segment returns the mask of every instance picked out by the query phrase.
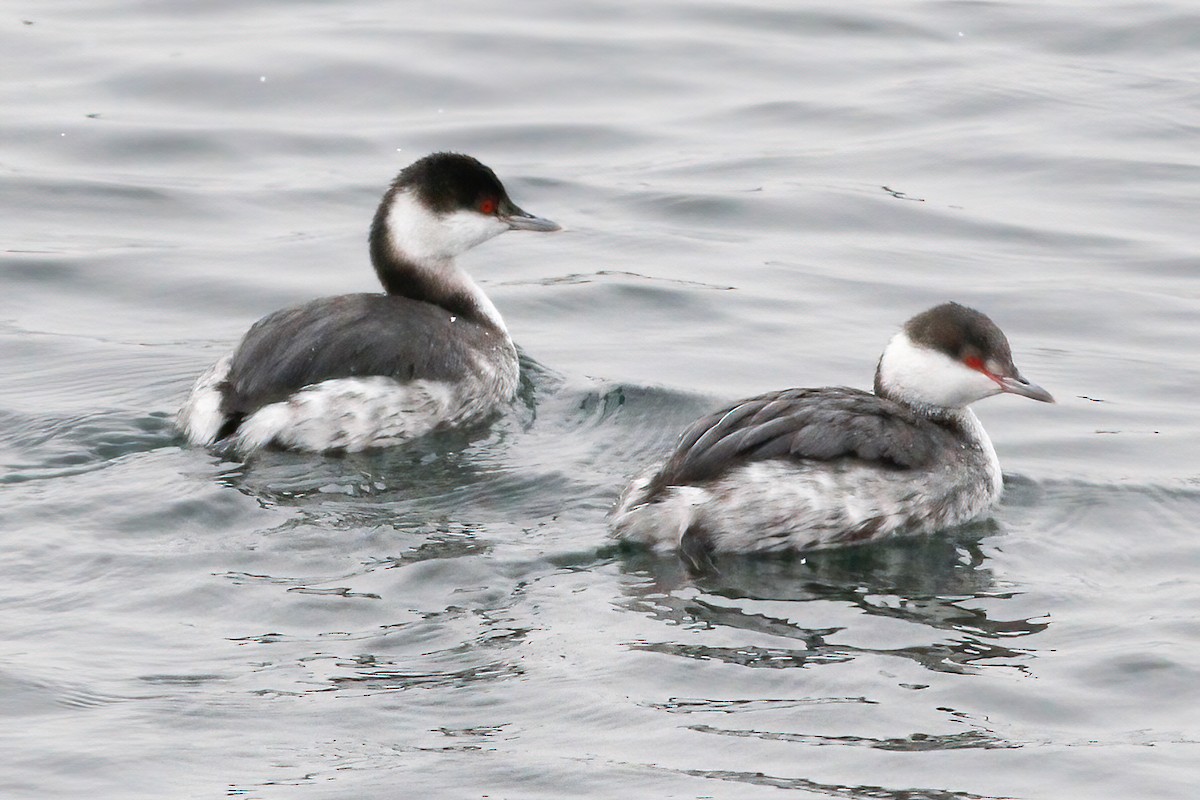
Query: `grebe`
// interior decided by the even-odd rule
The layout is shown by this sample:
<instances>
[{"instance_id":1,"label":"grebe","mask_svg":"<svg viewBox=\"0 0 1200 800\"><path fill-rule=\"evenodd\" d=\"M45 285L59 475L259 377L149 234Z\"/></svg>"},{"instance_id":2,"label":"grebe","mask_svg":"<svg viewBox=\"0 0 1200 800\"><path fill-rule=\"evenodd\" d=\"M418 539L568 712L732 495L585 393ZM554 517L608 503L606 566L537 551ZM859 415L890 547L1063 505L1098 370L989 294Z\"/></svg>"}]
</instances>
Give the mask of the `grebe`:
<instances>
[{"instance_id":1,"label":"grebe","mask_svg":"<svg viewBox=\"0 0 1200 800\"><path fill-rule=\"evenodd\" d=\"M944 303L911 318L889 342L877 365L873 393L846 387L787 389L743 400L699 420L685 430L667 460L636 477L624 490L609 518L616 538L662 550L676 549L695 571L707 571L717 554L813 550L865 542L897 534L929 532L976 518L997 501L1003 488L999 463L991 441L968 404L994 394L1009 393L1053 403L1050 393L1022 377L1014 365L1006 336L986 315L957 303Z\"/></svg>"},{"instance_id":2,"label":"grebe","mask_svg":"<svg viewBox=\"0 0 1200 800\"><path fill-rule=\"evenodd\" d=\"M269 445L311 451L354 451L402 442L437 429L482 419L514 396L518 383L518 355L500 314L478 285L454 262L457 255L508 230L556 231L557 223L528 214L513 203L493 171L470 156L436 152L402 169L381 200L370 230L370 257L385 294L352 294L319 299L268 315L252 326L235 349L199 378L178 416L178 426L194 445L224 444L244 454Z\"/></svg>"}]
</instances>

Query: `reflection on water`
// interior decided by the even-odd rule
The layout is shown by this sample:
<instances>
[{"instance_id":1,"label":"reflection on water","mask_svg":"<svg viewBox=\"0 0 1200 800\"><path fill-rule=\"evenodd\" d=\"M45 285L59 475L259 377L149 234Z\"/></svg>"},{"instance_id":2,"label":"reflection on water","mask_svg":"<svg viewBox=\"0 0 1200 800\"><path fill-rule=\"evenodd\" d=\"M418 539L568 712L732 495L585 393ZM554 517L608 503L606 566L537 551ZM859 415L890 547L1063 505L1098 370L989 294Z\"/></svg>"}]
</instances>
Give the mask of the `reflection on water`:
<instances>
[{"instance_id":1,"label":"reflection on water","mask_svg":"<svg viewBox=\"0 0 1200 800\"><path fill-rule=\"evenodd\" d=\"M1016 590L998 588L982 542L997 533L995 524L983 523L934 536L892 540L846 550L821 552L793 558L722 557L717 574L694 576L674 557L633 551L620 555L622 607L662 624L660 632L624 642L628 650L665 656L688 664L775 670L822 668L819 676L763 684L803 687L804 697L755 697L757 681L735 679L724 697L674 697L648 706L671 715L720 717L687 722L688 732L731 742L760 742L799 748L816 747L860 748L890 753L973 752L1021 749L1025 744L995 732L986 718L940 705L935 716L898 714L891 722L902 729L881 736L868 719L894 717L896 702L872 680L869 696L823 695L820 687L839 687L856 663L867 660L867 674L894 672L887 662L898 658L932 674L926 683L897 682L900 692L928 690L941 674L979 680L999 667L1026 674L1037 651L1012 646L1013 637L1030 637L1048 630L1048 619L1009 619L997 612ZM946 786L897 785L895 780L856 784L827 782L811 777L756 771L700 768L678 770L684 775L847 798L994 800L996 796L955 790ZM897 622L906 640L924 640L903 646L870 645L894 640ZM871 716L855 711L869 706L881 707Z\"/></svg>"},{"instance_id":2,"label":"reflection on water","mask_svg":"<svg viewBox=\"0 0 1200 800\"><path fill-rule=\"evenodd\" d=\"M841 746L859 746L882 750L905 752L917 752L933 750L1016 748L1019 744L1004 741L979 730L972 730L954 734L939 735L915 734L901 738L877 738L848 735L836 736L720 728L709 725L693 725L688 728L697 732L744 738L750 738L822 746L832 745Z\"/></svg>"},{"instance_id":3,"label":"reflection on water","mask_svg":"<svg viewBox=\"0 0 1200 800\"><path fill-rule=\"evenodd\" d=\"M754 667L787 668L846 662L865 653L903 657L937 672L965 672L976 666L1007 666L1023 671L1031 653L1000 642L1040 633L1050 625L1045 619L992 619L983 608L971 608L972 601L1012 597L1012 591L997 591L979 543L992 526L984 523L941 535L892 540L855 548L813 553L802 558L724 557L718 574L691 576L677 557L640 553L624 558L626 607L690 630L730 629L772 637L796 645L776 647L722 647L673 641L639 642L631 647L689 658L720 661ZM836 643L842 626L803 626L778 612L792 610L791 603L853 607L867 616L897 620L926 628L931 633L955 633L949 640L941 636L924 645L889 649L868 648Z\"/></svg>"},{"instance_id":4,"label":"reflection on water","mask_svg":"<svg viewBox=\"0 0 1200 800\"><path fill-rule=\"evenodd\" d=\"M481 660L478 653L467 654L462 648L440 653L426 653L407 664L385 659L380 660L369 654L360 656L351 662L339 661L337 667L352 673L331 678L332 690L347 690L365 692L389 692L413 689L450 688L469 688L475 684L520 677L524 673L519 665L511 662ZM436 668L440 661L454 666L443 669ZM463 666L463 661L482 662Z\"/></svg>"},{"instance_id":5,"label":"reflection on water","mask_svg":"<svg viewBox=\"0 0 1200 800\"><path fill-rule=\"evenodd\" d=\"M682 774L738 783L792 790L802 790L828 796L847 798L854 800L1010 800L993 796L926 788L889 789L880 785L851 785L829 784L798 777L789 778L758 773L710 770L680 770Z\"/></svg>"}]
</instances>

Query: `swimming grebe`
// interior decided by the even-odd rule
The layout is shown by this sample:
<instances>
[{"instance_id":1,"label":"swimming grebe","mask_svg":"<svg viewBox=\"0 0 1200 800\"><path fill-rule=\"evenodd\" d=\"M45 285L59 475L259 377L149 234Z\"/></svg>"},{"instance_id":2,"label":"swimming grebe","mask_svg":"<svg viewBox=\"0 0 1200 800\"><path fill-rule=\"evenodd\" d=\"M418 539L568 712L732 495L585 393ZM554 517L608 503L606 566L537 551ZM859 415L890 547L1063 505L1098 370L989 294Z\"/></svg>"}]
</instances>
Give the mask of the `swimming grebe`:
<instances>
[{"instance_id":1,"label":"swimming grebe","mask_svg":"<svg viewBox=\"0 0 1200 800\"><path fill-rule=\"evenodd\" d=\"M269 445L312 451L352 451L398 443L437 429L480 419L514 396L519 381L516 349L495 306L454 260L465 251L508 230L556 231L557 223L528 214L513 203L493 171L470 156L436 152L402 169L381 200L370 230L370 257L386 294L354 294L323 298L270 314L252 326L235 349L198 379L179 415L178 425L190 442L201 445L228 444L243 454Z\"/></svg>"},{"instance_id":2,"label":"swimming grebe","mask_svg":"<svg viewBox=\"0 0 1200 800\"><path fill-rule=\"evenodd\" d=\"M864 542L896 534L928 532L977 518L999 499L1002 487L1000 466L990 439L968 404L991 395L1009 393L1053 403L1050 393L1024 379L1014 366L1007 337L986 315L956 303L945 303L913 317L890 341L878 362L873 393L842 387L782 390L747 399L701 419L684 431L669 458L635 478L621 495L611 515L612 532L619 539L663 550L675 549L694 570L705 571L716 554L812 550Z\"/></svg>"}]
</instances>

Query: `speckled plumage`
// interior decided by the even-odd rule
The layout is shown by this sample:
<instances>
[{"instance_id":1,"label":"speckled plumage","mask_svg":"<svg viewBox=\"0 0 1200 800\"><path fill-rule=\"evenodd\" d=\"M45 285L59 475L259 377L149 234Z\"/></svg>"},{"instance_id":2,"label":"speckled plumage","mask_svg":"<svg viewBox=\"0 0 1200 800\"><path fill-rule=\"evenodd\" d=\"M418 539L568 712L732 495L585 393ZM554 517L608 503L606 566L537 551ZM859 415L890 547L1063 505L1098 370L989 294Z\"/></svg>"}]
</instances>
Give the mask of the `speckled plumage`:
<instances>
[{"instance_id":1,"label":"speckled plumage","mask_svg":"<svg viewBox=\"0 0 1200 800\"><path fill-rule=\"evenodd\" d=\"M609 519L618 539L662 550L676 549L695 568L704 569L710 558L725 553L804 551L859 543L895 535L929 532L978 517L999 499L1002 487L1000 466L990 439L967 404L1003 390L1050 402L1049 394L1021 378L1012 362L1007 339L983 314L956 304L945 304L916 317L888 344L877 370L875 394L845 387L782 390L743 400L689 425L665 461L642 472L623 490Z\"/></svg>"},{"instance_id":2,"label":"speckled plumage","mask_svg":"<svg viewBox=\"0 0 1200 800\"><path fill-rule=\"evenodd\" d=\"M518 383L517 353L498 311L482 291L455 263L455 256L509 229L557 230L555 223L529 215L514 205L491 170L468 156L435 153L404 169L384 195L370 231L371 260L388 294L354 294L319 299L268 315L252 326L235 349L199 378L180 412L178 425L193 444L225 443L244 453L269 445L315 451L353 451L395 444L428 432L484 418L514 396Z\"/></svg>"},{"instance_id":3,"label":"speckled plumage","mask_svg":"<svg viewBox=\"0 0 1200 800\"><path fill-rule=\"evenodd\" d=\"M515 366L517 352L507 335L493 326L448 312L436 305L393 295L354 294L322 299L273 313L257 323L246 333L233 356L222 399L222 411L228 416L243 416L262 406L279 401L302 388L326 380L372 376L389 378L396 382L431 381L451 384L464 382L493 360ZM501 381L504 391L514 390L513 381Z\"/></svg>"},{"instance_id":4,"label":"speckled plumage","mask_svg":"<svg viewBox=\"0 0 1200 800\"><path fill-rule=\"evenodd\" d=\"M703 538L705 548L713 553L815 550L904 533L928 532L979 515L997 499L1001 489L999 467L993 447L970 410L943 421L925 419L892 402L856 389L792 389L752 398L692 424L668 459L635 479L623 493L613 513L613 529L619 538L662 549L676 548L685 535Z\"/></svg>"}]
</instances>

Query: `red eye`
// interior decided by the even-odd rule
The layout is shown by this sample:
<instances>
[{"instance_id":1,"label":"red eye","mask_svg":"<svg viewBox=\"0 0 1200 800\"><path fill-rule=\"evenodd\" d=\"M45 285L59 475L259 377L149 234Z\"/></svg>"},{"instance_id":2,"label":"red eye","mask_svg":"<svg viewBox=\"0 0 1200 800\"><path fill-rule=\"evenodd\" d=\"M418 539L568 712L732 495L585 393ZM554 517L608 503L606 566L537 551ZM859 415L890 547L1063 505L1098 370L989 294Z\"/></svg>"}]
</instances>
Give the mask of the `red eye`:
<instances>
[{"instance_id":1,"label":"red eye","mask_svg":"<svg viewBox=\"0 0 1200 800\"><path fill-rule=\"evenodd\" d=\"M970 368L982 372L986 372L982 359L976 356L971 356L964 359L963 363Z\"/></svg>"},{"instance_id":2,"label":"red eye","mask_svg":"<svg viewBox=\"0 0 1200 800\"><path fill-rule=\"evenodd\" d=\"M486 215L491 215L496 213L497 207L497 201L492 198L486 198L480 202L478 207L480 212Z\"/></svg>"}]
</instances>

